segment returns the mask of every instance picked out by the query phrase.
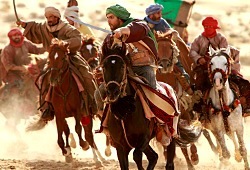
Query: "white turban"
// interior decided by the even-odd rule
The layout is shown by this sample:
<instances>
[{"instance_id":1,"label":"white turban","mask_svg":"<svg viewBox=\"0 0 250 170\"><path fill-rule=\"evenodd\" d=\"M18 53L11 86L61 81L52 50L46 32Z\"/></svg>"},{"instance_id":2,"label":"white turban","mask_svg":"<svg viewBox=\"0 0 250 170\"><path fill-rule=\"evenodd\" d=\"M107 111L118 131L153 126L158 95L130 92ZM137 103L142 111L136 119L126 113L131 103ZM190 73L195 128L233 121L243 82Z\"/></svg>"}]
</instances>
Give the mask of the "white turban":
<instances>
[{"instance_id":1,"label":"white turban","mask_svg":"<svg viewBox=\"0 0 250 170\"><path fill-rule=\"evenodd\" d=\"M68 17L66 18L71 17L72 17L76 19L79 19L79 15L78 10L79 12L79 7L77 6L70 6L72 7L68 7L65 9L64 16L64 17Z\"/></svg>"},{"instance_id":2,"label":"white turban","mask_svg":"<svg viewBox=\"0 0 250 170\"><path fill-rule=\"evenodd\" d=\"M51 15L55 16L59 18L61 18L61 15L59 10L54 7L46 7L45 10L45 17L48 17L46 16Z\"/></svg>"}]
</instances>

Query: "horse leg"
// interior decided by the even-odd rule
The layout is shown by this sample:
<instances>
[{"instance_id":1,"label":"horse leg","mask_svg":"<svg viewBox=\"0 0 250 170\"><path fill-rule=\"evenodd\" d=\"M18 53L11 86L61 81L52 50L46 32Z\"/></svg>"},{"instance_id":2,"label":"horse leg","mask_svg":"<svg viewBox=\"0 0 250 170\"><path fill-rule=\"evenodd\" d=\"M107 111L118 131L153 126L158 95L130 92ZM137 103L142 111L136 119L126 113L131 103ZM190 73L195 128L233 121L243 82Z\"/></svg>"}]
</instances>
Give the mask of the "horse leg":
<instances>
[{"instance_id":1,"label":"horse leg","mask_svg":"<svg viewBox=\"0 0 250 170\"><path fill-rule=\"evenodd\" d=\"M188 170L194 170L195 169L191 162L190 158L189 160L189 155L187 149L187 147L181 147L181 150L186 160L187 166L188 166Z\"/></svg>"},{"instance_id":2,"label":"horse leg","mask_svg":"<svg viewBox=\"0 0 250 170\"><path fill-rule=\"evenodd\" d=\"M222 158L229 159L230 157L230 153L226 146L225 141L224 134L220 132L217 131L217 132L212 131L218 142L221 148L222 152Z\"/></svg>"},{"instance_id":3,"label":"horse leg","mask_svg":"<svg viewBox=\"0 0 250 170\"><path fill-rule=\"evenodd\" d=\"M149 144L143 152L145 153L145 154L149 162L147 168L147 170L154 169L156 165L158 158L158 154L154 151L150 145Z\"/></svg>"},{"instance_id":4,"label":"horse leg","mask_svg":"<svg viewBox=\"0 0 250 170\"><path fill-rule=\"evenodd\" d=\"M83 140L82 137L82 127L80 123L81 115L82 114L77 114L77 116L75 116L75 122L76 122L75 126L75 130L78 136L79 140L79 144L82 148L83 150L87 150L89 149L89 145L88 142Z\"/></svg>"},{"instance_id":5,"label":"horse leg","mask_svg":"<svg viewBox=\"0 0 250 170\"><path fill-rule=\"evenodd\" d=\"M206 129L203 129L203 134L207 140L212 150L215 154L218 154L218 152L217 148L214 144L209 133Z\"/></svg>"},{"instance_id":6,"label":"horse leg","mask_svg":"<svg viewBox=\"0 0 250 170\"><path fill-rule=\"evenodd\" d=\"M66 126L64 121L61 119L56 118L56 123L58 135L58 140L57 142L62 151L63 156L64 155L68 154L67 150L65 148L64 141L62 135L64 131L65 127Z\"/></svg>"},{"instance_id":7,"label":"horse leg","mask_svg":"<svg viewBox=\"0 0 250 170\"><path fill-rule=\"evenodd\" d=\"M242 158L242 157L240 153L238 144L236 140L234 132L230 132L232 133L228 134L229 138L233 141L235 149L235 159L237 162L241 162Z\"/></svg>"},{"instance_id":8,"label":"horse leg","mask_svg":"<svg viewBox=\"0 0 250 170\"><path fill-rule=\"evenodd\" d=\"M139 149L135 148L133 154L133 159L135 162L137 166L137 169L140 170L144 170L143 166L142 165L142 151Z\"/></svg>"},{"instance_id":9,"label":"horse leg","mask_svg":"<svg viewBox=\"0 0 250 170\"><path fill-rule=\"evenodd\" d=\"M106 145L105 154L107 157L111 156L111 146L109 138L111 137L107 136L106 137Z\"/></svg>"},{"instance_id":10,"label":"horse leg","mask_svg":"<svg viewBox=\"0 0 250 170\"><path fill-rule=\"evenodd\" d=\"M120 167L121 170L129 170L129 166L128 155L131 149L130 148L128 149L124 149L123 146L119 146L121 145L116 143L115 146L116 146L117 156L119 161Z\"/></svg>"},{"instance_id":11,"label":"horse leg","mask_svg":"<svg viewBox=\"0 0 250 170\"><path fill-rule=\"evenodd\" d=\"M70 130L68 126L67 122L64 118L64 131L63 129L66 138L64 139L66 139L66 143L65 148L67 152L67 154L64 154L65 158L65 160L67 163L71 163L73 160L71 152L71 147L70 149L69 140Z\"/></svg>"},{"instance_id":12,"label":"horse leg","mask_svg":"<svg viewBox=\"0 0 250 170\"><path fill-rule=\"evenodd\" d=\"M240 148L240 152L243 158L245 166L245 169L248 170L250 169L247 157L247 150L244 143L243 136L244 131L243 129L243 125L240 126L242 127L237 130L236 129L236 133L238 140Z\"/></svg>"},{"instance_id":13,"label":"horse leg","mask_svg":"<svg viewBox=\"0 0 250 170\"><path fill-rule=\"evenodd\" d=\"M197 165L199 162L199 157L197 152L197 148L195 144L193 142L190 147L191 157L192 163L193 165Z\"/></svg>"},{"instance_id":14,"label":"horse leg","mask_svg":"<svg viewBox=\"0 0 250 170\"><path fill-rule=\"evenodd\" d=\"M170 143L167 147L167 160L166 167L165 165L166 170L174 170L174 160L176 148L176 143L174 138L173 137Z\"/></svg>"},{"instance_id":15,"label":"horse leg","mask_svg":"<svg viewBox=\"0 0 250 170\"><path fill-rule=\"evenodd\" d=\"M85 138L87 142L88 142L91 147L93 155L94 162L99 166L100 164L101 166L101 162L98 159L98 155L99 157L101 160L101 161L105 161L105 160L101 155L95 143L93 134L92 130L93 126L93 121L92 117L90 122L87 126L83 126L85 134Z\"/></svg>"}]
</instances>

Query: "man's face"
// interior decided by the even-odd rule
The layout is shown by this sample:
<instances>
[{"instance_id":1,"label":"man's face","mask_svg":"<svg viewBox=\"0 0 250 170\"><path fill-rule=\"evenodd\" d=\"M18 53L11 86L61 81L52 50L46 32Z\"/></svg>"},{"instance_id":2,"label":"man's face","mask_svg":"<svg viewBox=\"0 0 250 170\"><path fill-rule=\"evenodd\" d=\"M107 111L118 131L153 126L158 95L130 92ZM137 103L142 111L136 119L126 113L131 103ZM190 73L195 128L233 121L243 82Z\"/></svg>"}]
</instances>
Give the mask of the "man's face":
<instances>
[{"instance_id":1,"label":"man's face","mask_svg":"<svg viewBox=\"0 0 250 170\"><path fill-rule=\"evenodd\" d=\"M14 34L16 35L12 35L11 38L13 42L18 43L21 41L22 35L18 34Z\"/></svg>"},{"instance_id":2,"label":"man's face","mask_svg":"<svg viewBox=\"0 0 250 170\"><path fill-rule=\"evenodd\" d=\"M150 15L150 18L154 21L159 21L162 17L162 11L159 11L155 13Z\"/></svg>"},{"instance_id":3,"label":"man's face","mask_svg":"<svg viewBox=\"0 0 250 170\"><path fill-rule=\"evenodd\" d=\"M113 31L114 30L118 28L122 25L123 21L115 16L116 15L109 13L111 14L108 14L106 15L108 22L109 25L111 30Z\"/></svg>"},{"instance_id":4,"label":"man's face","mask_svg":"<svg viewBox=\"0 0 250 170\"><path fill-rule=\"evenodd\" d=\"M74 26L74 21L73 21L67 17L66 18L66 19L70 25ZM73 16L70 17L75 18Z\"/></svg>"},{"instance_id":5,"label":"man's face","mask_svg":"<svg viewBox=\"0 0 250 170\"><path fill-rule=\"evenodd\" d=\"M59 20L59 18L53 15L50 14L46 16L47 22L49 26L54 26L58 24Z\"/></svg>"}]
</instances>

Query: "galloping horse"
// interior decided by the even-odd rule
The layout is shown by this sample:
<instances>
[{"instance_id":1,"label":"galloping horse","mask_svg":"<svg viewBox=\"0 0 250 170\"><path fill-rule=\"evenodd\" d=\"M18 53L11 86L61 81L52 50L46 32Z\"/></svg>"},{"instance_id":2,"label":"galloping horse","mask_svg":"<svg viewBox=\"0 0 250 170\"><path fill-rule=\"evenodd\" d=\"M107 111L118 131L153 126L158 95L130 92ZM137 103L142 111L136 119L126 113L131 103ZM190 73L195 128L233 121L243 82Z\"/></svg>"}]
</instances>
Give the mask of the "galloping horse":
<instances>
[{"instance_id":1,"label":"galloping horse","mask_svg":"<svg viewBox=\"0 0 250 170\"><path fill-rule=\"evenodd\" d=\"M149 142L155 135L153 130L156 126L155 120L151 119L152 120L147 119L145 115L141 100L137 93L128 79L127 70L126 46L123 42L121 47L117 45L110 48L107 43L104 43L102 49L103 58L101 61L101 65L103 72L104 87L105 87L107 95L107 103L108 107L107 120L107 124L110 136L117 151L118 159L122 170L129 170L128 158L128 154L134 147L133 158L136 163L137 168L141 170L144 169L142 165L142 152L146 154L148 161L149 161L147 169L154 169L157 162L158 157L157 153L153 150L149 144ZM168 154L166 168L170 170L174 169L174 165L173 160L175 153L175 140L173 137L168 147Z\"/></svg>"},{"instance_id":2,"label":"galloping horse","mask_svg":"<svg viewBox=\"0 0 250 170\"><path fill-rule=\"evenodd\" d=\"M62 151L62 153L65 157L67 162L71 162L72 158L71 149L69 143L70 130L67 123L66 118L70 117L74 117L75 121L75 130L79 138L79 144L83 150L87 150L89 147L89 143L91 146L95 163L99 165L100 163L97 156L98 155L102 162L104 159L101 155L95 143L92 131L93 123L92 118L88 126L83 126L85 133L85 137L87 142L82 139L82 127L80 123L82 117L82 113L86 111L82 104L83 102L79 92L77 83L70 68L70 63L68 53L68 43L57 39L53 39L52 44L50 48L48 59L48 72L49 76L48 80L50 84L50 88L51 102L55 112L55 117L58 135L58 144ZM31 124L26 130L39 130L46 125L40 119L34 124ZM63 133L65 134L66 144L65 143L63 137L62 138ZM41 124L40 127L36 129L37 125L36 124Z\"/></svg>"},{"instance_id":3,"label":"galloping horse","mask_svg":"<svg viewBox=\"0 0 250 170\"><path fill-rule=\"evenodd\" d=\"M179 82L184 80L180 78L181 74L178 70L175 65L179 59L184 63L183 67L186 69L185 67L190 68L192 63L189 59L188 55L189 51L187 47L185 46L184 42L181 42L181 39L177 40L177 44L173 39L173 35L178 32L173 31L175 30L170 30L169 32L163 33L156 33L156 38L158 45L158 53L159 61L158 63L159 67L156 75L158 81L162 81L171 85L175 90L177 94L179 101L181 105L180 110L181 108L180 122L179 127L182 128L184 124L189 125L186 127L193 127L191 131L189 130L185 132L183 131L184 129L179 129L184 133L188 132L194 135L185 135L190 137L185 141L186 145L181 145L179 144L184 155L188 166L188 169L192 170L194 168L193 164L198 164L198 158L197 151L196 147L193 142L197 140L200 135L202 130L201 126L198 121L193 120L193 115L191 114L192 110L192 105L195 101L191 95L187 94L181 84L183 84ZM187 147L191 142L191 161L187 151ZM190 69L187 70L190 72Z\"/></svg>"},{"instance_id":4,"label":"galloping horse","mask_svg":"<svg viewBox=\"0 0 250 170\"><path fill-rule=\"evenodd\" d=\"M231 58L229 57L230 51L230 46L226 49L220 49L216 51L211 47L209 48L210 52L211 58L208 68L209 78L212 85L212 88L207 91L208 96L206 97L207 111L208 111L205 116L204 127L208 129L212 132L216 139L218 152L219 152L220 160L226 160L230 158L230 153L226 146L224 134L227 134L234 144L235 148L235 160L240 162L243 158L245 165L245 169L249 170L249 164L247 158L247 151L245 146L243 137L244 129L243 125L242 108L238 98L235 92L231 88L228 79L230 73L231 67ZM238 139L238 144L236 141L235 136L235 132Z\"/></svg>"}]
</instances>

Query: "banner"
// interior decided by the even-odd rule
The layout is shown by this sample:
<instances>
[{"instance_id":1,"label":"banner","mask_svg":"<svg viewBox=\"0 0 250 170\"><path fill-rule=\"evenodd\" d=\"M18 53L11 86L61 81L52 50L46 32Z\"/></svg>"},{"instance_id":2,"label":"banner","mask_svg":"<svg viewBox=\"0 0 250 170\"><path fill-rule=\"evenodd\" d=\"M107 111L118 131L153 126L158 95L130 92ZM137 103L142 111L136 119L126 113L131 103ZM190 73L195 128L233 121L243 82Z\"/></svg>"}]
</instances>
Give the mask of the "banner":
<instances>
[{"instance_id":1,"label":"banner","mask_svg":"<svg viewBox=\"0 0 250 170\"><path fill-rule=\"evenodd\" d=\"M182 37L183 31L184 28L188 26L188 24L192 11L192 6L194 5L195 1L195 0L188 1L180 0L155 0L155 4L156 3L163 5L164 8L162 12L162 17L169 23L171 27L178 31L181 37Z\"/></svg>"}]
</instances>

